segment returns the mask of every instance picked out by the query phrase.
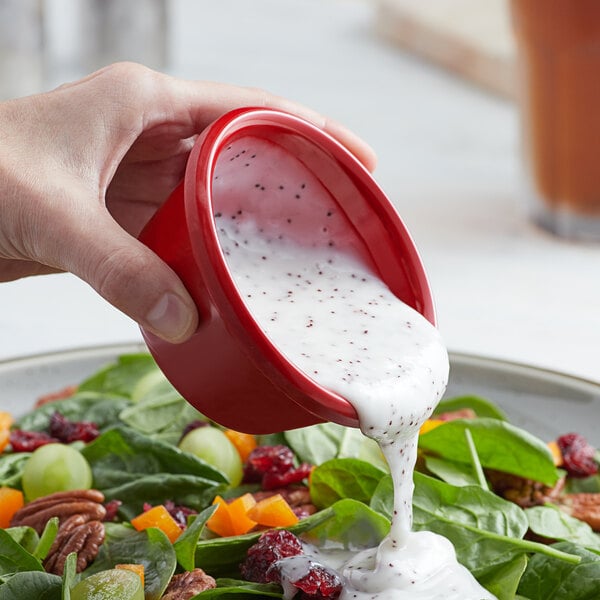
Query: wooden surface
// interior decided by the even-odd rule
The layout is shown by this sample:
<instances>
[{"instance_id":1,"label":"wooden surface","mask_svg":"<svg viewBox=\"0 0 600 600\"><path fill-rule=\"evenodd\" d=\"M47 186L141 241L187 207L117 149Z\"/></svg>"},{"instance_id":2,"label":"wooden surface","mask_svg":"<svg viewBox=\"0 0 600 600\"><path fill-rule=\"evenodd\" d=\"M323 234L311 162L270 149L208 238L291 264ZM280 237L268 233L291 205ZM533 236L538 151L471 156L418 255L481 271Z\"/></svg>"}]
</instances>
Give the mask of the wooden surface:
<instances>
[{"instance_id":1,"label":"wooden surface","mask_svg":"<svg viewBox=\"0 0 600 600\"><path fill-rule=\"evenodd\" d=\"M514 47L509 17L508 0L377 0L377 30L380 35L402 48L430 60L448 70L503 96L513 97L515 88Z\"/></svg>"}]
</instances>

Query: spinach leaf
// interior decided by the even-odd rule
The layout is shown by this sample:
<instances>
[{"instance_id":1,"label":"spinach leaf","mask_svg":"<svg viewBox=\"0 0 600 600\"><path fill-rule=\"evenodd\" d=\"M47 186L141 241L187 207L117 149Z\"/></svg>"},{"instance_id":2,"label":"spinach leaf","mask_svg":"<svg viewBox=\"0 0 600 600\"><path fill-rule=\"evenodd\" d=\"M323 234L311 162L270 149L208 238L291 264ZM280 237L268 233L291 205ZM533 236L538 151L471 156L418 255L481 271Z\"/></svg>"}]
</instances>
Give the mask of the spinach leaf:
<instances>
[{"instance_id":1,"label":"spinach leaf","mask_svg":"<svg viewBox=\"0 0 600 600\"><path fill-rule=\"evenodd\" d=\"M8 578L4 584L0 586L0 600L62 600L62 581L59 576L46 573L42 571L33 571L31 572L19 572Z\"/></svg>"},{"instance_id":2,"label":"spinach leaf","mask_svg":"<svg viewBox=\"0 0 600 600\"><path fill-rule=\"evenodd\" d=\"M478 417L483 418L487 417L505 421L507 420L506 416L500 408L490 401L479 396L473 395L466 395L443 400L439 403L433 413L433 419L437 415L447 412L457 411L463 409L472 409Z\"/></svg>"},{"instance_id":3,"label":"spinach leaf","mask_svg":"<svg viewBox=\"0 0 600 600\"><path fill-rule=\"evenodd\" d=\"M393 516L393 504L394 494L392 477L388 475L382 478L379 482L371 498L369 505L371 509L382 515L391 521Z\"/></svg>"},{"instance_id":4,"label":"spinach leaf","mask_svg":"<svg viewBox=\"0 0 600 600\"><path fill-rule=\"evenodd\" d=\"M42 571L44 570L40 561L24 548L4 529L0 529L0 575L4 575L29 571Z\"/></svg>"},{"instance_id":5,"label":"spinach leaf","mask_svg":"<svg viewBox=\"0 0 600 600\"><path fill-rule=\"evenodd\" d=\"M95 423L101 431L119 422L119 413L130 404L130 400L122 396L91 392L79 392L74 395L64 399L45 404L31 411L18 420L16 427L31 431L47 431L51 415L57 411L66 418L75 421L90 421Z\"/></svg>"},{"instance_id":6,"label":"spinach leaf","mask_svg":"<svg viewBox=\"0 0 600 600\"><path fill-rule=\"evenodd\" d=\"M331 506L334 516L308 532L308 539L315 539L319 542L336 542L348 549L368 548L377 546L389 532L390 526L389 520L363 503L353 499L340 500Z\"/></svg>"},{"instance_id":7,"label":"spinach leaf","mask_svg":"<svg viewBox=\"0 0 600 600\"><path fill-rule=\"evenodd\" d=\"M473 485L478 485L477 477L473 473L472 467L466 464L448 460L432 456L424 456L424 462L427 470L445 482L456 486Z\"/></svg>"},{"instance_id":8,"label":"spinach leaf","mask_svg":"<svg viewBox=\"0 0 600 600\"><path fill-rule=\"evenodd\" d=\"M530 559L518 589L519 594L526 596L530 600L597 600L600 594L600 555L567 542L561 542L552 546L555 550L577 555L581 557L581 561L577 564L566 563L543 555L534 555Z\"/></svg>"},{"instance_id":9,"label":"spinach leaf","mask_svg":"<svg viewBox=\"0 0 600 600\"><path fill-rule=\"evenodd\" d=\"M478 577L479 583L496 596L497 600L514 600L520 581L528 563L528 556L523 553L506 563L495 566L493 569L488 570L485 574Z\"/></svg>"},{"instance_id":10,"label":"spinach leaf","mask_svg":"<svg viewBox=\"0 0 600 600\"><path fill-rule=\"evenodd\" d=\"M152 395L145 397L138 402L127 407L119 415L120 420L130 427L142 433L169 443L176 445L185 426L195 420L206 420L204 416L188 403L176 392L168 392L161 395Z\"/></svg>"},{"instance_id":11,"label":"spinach leaf","mask_svg":"<svg viewBox=\"0 0 600 600\"><path fill-rule=\"evenodd\" d=\"M91 391L121 395L130 398L133 391L143 376L158 369L156 364L150 354L146 353L139 353L135 354L129 354L120 356L115 363L112 363L101 369L80 384L78 390L81 391Z\"/></svg>"},{"instance_id":12,"label":"spinach leaf","mask_svg":"<svg viewBox=\"0 0 600 600\"><path fill-rule=\"evenodd\" d=\"M70 600L71 596L70 591L74 584L77 577L76 569L77 565L77 552L72 552L67 557L64 568L62 579L62 600Z\"/></svg>"},{"instance_id":13,"label":"spinach leaf","mask_svg":"<svg viewBox=\"0 0 600 600\"><path fill-rule=\"evenodd\" d=\"M116 564L127 563L143 564L144 568L144 591L146 600L159 600L163 594L175 570L177 562L174 549L166 535L158 529L152 528L139 532L125 526L107 527L105 540L95 561L83 572L87 576L105 570L114 568Z\"/></svg>"},{"instance_id":14,"label":"spinach leaf","mask_svg":"<svg viewBox=\"0 0 600 600\"><path fill-rule=\"evenodd\" d=\"M35 555L36 550L40 541L40 538L36 531L32 528L27 526L21 526L17 527L13 527L5 529L6 533L9 535L26 550L30 553ZM36 556L37 559L42 557Z\"/></svg>"},{"instance_id":15,"label":"spinach leaf","mask_svg":"<svg viewBox=\"0 0 600 600\"><path fill-rule=\"evenodd\" d=\"M335 423L323 423L284 432L285 441L302 462L318 465L335 458L357 458L360 453L365 437L358 429L346 427Z\"/></svg>"},{"instance_id":16,"label":"spinach leaf","mask_svg":"<svg viewBox=\"0 0 600 600\"><path fill-rule=\"evenodd\" d=\"M590 526L586 523L568 515L556 507L548 505L549 506L539 506L526 509L525 513L528 519L530 529L536 534L547 539L559 541L566 541L574 543L591 550L600 551L600 535L594 532Z\"/></svg>"},{"instance_id":17,"label":"spinach leaf","mask_svg":"<svg viewBox=\"0 0 600 600\"><path fill-rule=\"evenodd\" d=\"M39 541L33 553L35 557L42 561L45 559L57 535L59 527L59 521L58 517L53 517L48 520L40 537L39 536Z\"/></svg>"},{"instance_id":18,"label":"spinach leaf","mask_svg":"<svg viewBox=\"0 0 600 600\"><path fill-rule=\"evenodd\" d=\"M0 455L0 486L5 486L9 487L20 488L21 479L24 466L31 454L32 453L25 453L6 454Z\"/></svg>"},{"instance_id":19,"label":"spinach leaf","mask_svg":"<svg viewBox=\"0 0 600 600\"><path fill-rule=\"evenodd\" d=\"M489 488L479 457L470 429L468 427L464 429L465 438L471 458L471 466L477 478L477 484L485 490L489 490Z\"/></svg>"},{"instance_id":20,"label":"spinach leaf","mask_svg":"<svg viewBox=\"0 0 600 600\"><path fill-rule=\"evenodd\" d=\"M477 577L484 575L524 553L536 552L556 557L568 562L577 562L577 557L560 553L548 546L522 539L528 527L528 522L523 509L478 486L455 487L420 473L415 473L415 491L413 501L414 528L418 530L428 530L447 537L454 545L458 560Z\"/></svg>"},{"instance_id":21,"label":"spinach leaf","mask_svg":"<svg viewBox=\"0 0 600 600\"><path fill-rule=\"evenodd\" d=\"M185 530L178 538L173 545L178 562L185 571L192 571L195 567L195 551L201 534L207 521L217 509L217 505L212 505L205 509L193 518Z\"/></svg>"},{"instance_id":22,"label":"spinach leaf","mask_svg":"<svg viewBox=\"0 0 600 600\"><path fill-rule=\"evenodd\" d=\"M134 481L141 476L162 473L194 475L216 483L227 483L226 477L218 470L191 454L183 452L172 445L154 440L131 429L123 427L115 427L102 435L82 449L82 453L92 467L95 485L105 488Z\"/></svg>"},{"instance_id":23,"label":"spinach leaf","mask_svg":"<svg viewBox=\"0 0 600 600\"><path fill-rule=\"evenodd\" d=\"M227 578L216 579L217 587L206 591L196 595L190 600L210 600L213 598L218 598L222 600L229 600L229 598L236 600L244 600L244 596L254 596L283 598L283 594L280 586L275 584L266 584L252 583L247 581Z\"/></svg>"},{"instance_id":24,"label":"spinach leaf","mask_svg":"<svg viewBox=\"0 0 600 600\"><path fill-rule=\"evenodd\" d=\"M172 384L168 381L166 377L158 367L155 369L151 369L138 380L133 387L130 394L131 399L135 403L168 393L172 393L176 391Z\"/></svg>"},{"instance_id":25,"label":"spinach leaf","mask_svg":"<svg viewBox=\"0 0 600 600\"><path fill-rule=\"evenodd\" d=\"M131 405L123 410L120 415L121 420L130 427L145 434L152 434L160 431L172 423L186 403L177 393L173 394L168 393L161 396L153 397L149 400L143 400L137 403Z\"/></svg>"},{"instance_id":26,"label":"spinach leaf","mask_svg":"<svg viewBox=\"0 0 600 600\"><path fill-rule=\"evenodd\" d=\"M341 458L330 460L320 465L311 474L311 498L314 504L319 508L330 506L341 499L351 498L368 504L380 480L385 476L386 472L364 461L352 458Z\"/></svg>"},{"instance_id":27,"label":"spinach leaf","mask_svg":"<svg viewBox=\"0 0 600 600\"><path fill-rule=\"evenodd\" d=\"M560 476L554 464L552 455L546 444L528 432L505 422L489 418L467 420L461 419L447 422L420 436L419 443L421 450L434 453L446 459L470 464L471 458L464 431L467 427L470 431L482 466L513 474L552 486L557 482Z\"/></svg>"}]
</instances>

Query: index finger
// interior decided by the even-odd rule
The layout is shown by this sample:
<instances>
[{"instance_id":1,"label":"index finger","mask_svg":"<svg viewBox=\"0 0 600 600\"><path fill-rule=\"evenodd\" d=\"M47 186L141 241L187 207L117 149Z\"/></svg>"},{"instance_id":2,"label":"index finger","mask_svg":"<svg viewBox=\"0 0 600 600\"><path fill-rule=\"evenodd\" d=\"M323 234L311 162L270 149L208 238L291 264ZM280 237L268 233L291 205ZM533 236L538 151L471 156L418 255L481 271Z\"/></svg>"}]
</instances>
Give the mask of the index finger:
<instances>
[{"instance_id":1,"label":"index finger","mask_svg":"<svg viewBox=\"0 0 600 600\"><path fill-rule=\"evenodd\" d=\"M301 104L258 88L242 87L216 82L182 80L160 74L158 75L165 78L166 87L171 93L163 95L163 100L166 104L165 109L177 116L177 120L181 125L181 119L186 117L190 127L190 135L198 133L220 116L233 109L248 106L278 109L298 116L312 123L335 138L359 159L369 171L373 171L377 162L376 154L372 148L356 134L336 121ZM157 100L154 96L152 103Z\"/></svg>"}]
</instances>

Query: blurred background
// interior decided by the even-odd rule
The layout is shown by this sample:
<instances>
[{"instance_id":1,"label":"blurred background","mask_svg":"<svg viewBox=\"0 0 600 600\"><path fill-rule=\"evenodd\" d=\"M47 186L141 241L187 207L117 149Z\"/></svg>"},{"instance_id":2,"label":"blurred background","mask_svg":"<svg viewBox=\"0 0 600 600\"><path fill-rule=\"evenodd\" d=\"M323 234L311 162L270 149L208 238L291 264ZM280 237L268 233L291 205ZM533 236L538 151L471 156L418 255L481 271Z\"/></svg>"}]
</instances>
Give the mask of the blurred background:
<instances>
[{"instance_id":1,"label":"blurred background","mask_svg":"<svg viewBox=\"0 0 600 600\"><path fill-rule=\"evenodd\" d=\"M529 363L600 381L600 245L570 242L542 231L528 221L520 190L521 168L518 114L514 103L516 61L506 0L217 0L0 0L0 96L4 99L47 90L115 60L135 60L177 76L261 87L307 104L350 127L372 145L380 157L375 177L394 202L420 249L435 295L441 332L451 350ZM88 286L70 275L51 275L0 285L0 360L35 353L141 339L136 325L101 299Z\"/></svg>"}]
</instances>

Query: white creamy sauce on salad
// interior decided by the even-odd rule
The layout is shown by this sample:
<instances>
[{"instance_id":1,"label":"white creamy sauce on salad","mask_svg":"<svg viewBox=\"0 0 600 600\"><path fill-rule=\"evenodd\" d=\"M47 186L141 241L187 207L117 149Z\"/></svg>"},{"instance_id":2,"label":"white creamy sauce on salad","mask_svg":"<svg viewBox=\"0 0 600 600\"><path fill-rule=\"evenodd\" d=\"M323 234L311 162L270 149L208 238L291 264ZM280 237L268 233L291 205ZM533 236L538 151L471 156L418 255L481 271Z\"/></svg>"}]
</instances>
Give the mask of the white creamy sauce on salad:
<instances>
[{"instance_id":1,"label":"white creamy sauce on salad","mask_svg":"<svg viewBox=\"0 0 600 600\"><path fill-rule=\"evenodd\" d=\"M341 599L494 600L494 596L481 587L466 568L458 563L452 543L437 534L412 531L413 472L416 460L418 432L441 398L448 380L448 356L437 330L424 317L396 297L366 263L343 214L318 180L296 165L297 179L280 173L293 173L295 159L267 142L252 138L236 141L219 160L213 184L217 225L221 245L234 280L251 313L271 340L289 360L317 382L347 399L357 411L361 430L379 444L388 463L394 483L394 509L390 533L378 547L355 554L338 569L345 581ZM306 559L297 558L285 568L294 572L306 567ZM258 170L252 161L257 157L262 158Z\"/></svg>"}]
</instances>

